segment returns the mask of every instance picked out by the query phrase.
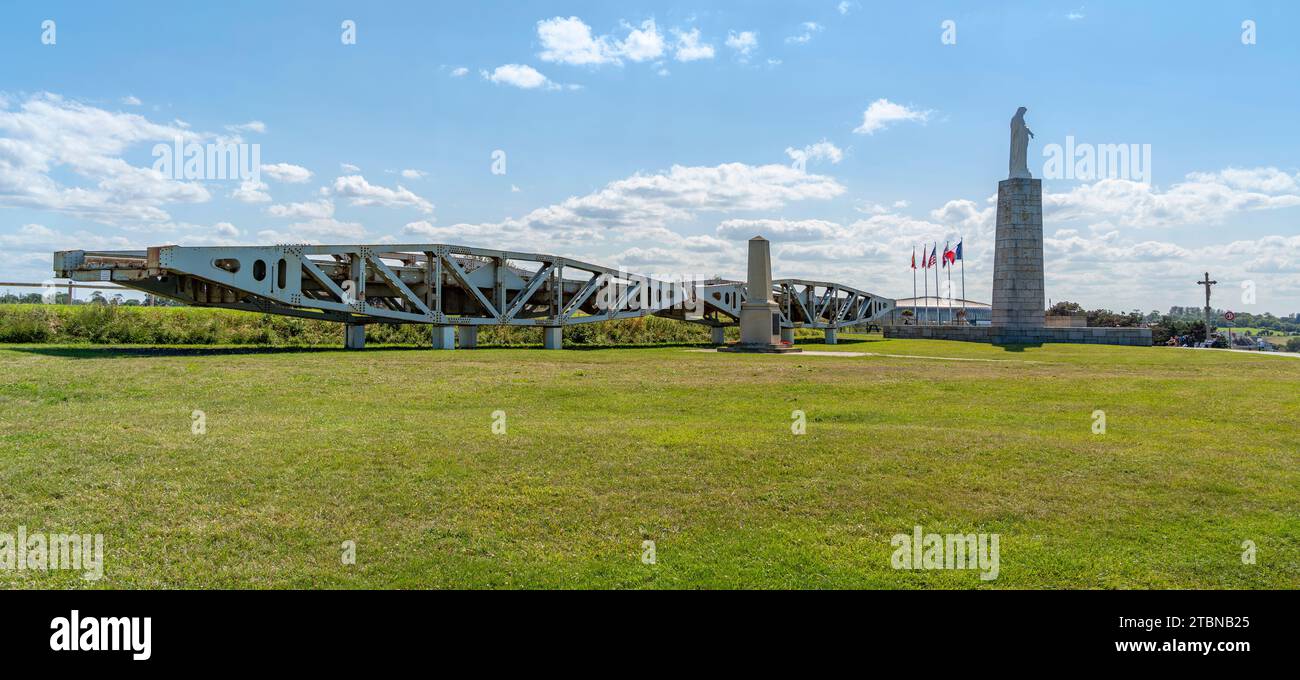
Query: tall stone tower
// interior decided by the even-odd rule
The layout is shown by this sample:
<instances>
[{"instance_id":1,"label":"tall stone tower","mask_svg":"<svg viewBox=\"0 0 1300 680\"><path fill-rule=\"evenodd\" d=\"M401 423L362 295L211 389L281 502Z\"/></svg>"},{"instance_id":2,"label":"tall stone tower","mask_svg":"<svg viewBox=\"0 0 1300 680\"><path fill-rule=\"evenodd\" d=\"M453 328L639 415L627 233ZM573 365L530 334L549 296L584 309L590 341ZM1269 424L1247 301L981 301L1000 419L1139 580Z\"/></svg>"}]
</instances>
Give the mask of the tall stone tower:
<instances>
[{"instance_id":1,"label":"tall stone tower","mask_svg":"<svg viewBox=\"0 0 1300 680\"><path fill-rule=\"evenodd\" d=\"M1011 178L999 182L996 218L995 251L991 325L1011 330L1040 329L1044 326L1044 288L1042 198L1041 180L1029 178Z\"/></svg>"},{"instance_id":2,"label":"tall stone tower","mask_svg":"<svg viewBox=\"0 0 1300 680\"><path fill-rule=\"evenodd\" d=\"M1151 346L1150 328L1045 327L1042 194L1041 180L1033 178L1028 168L1028 144L1033 135L1024 122L1025 107L1020 107L1012 119L1008 179L998 182L991 323L987 326L939 326L889 325L884 328L886 338L924 338L1014 344L1057 342Z\"/></svg>"}]
</instances>

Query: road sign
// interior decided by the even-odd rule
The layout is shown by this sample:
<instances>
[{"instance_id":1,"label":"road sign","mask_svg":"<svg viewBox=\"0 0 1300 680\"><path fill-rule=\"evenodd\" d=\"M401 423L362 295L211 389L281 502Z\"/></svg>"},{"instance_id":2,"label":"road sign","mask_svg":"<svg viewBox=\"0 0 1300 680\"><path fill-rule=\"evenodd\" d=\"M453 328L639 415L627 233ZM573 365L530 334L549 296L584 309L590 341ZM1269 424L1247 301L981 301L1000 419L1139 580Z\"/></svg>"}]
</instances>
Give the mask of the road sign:
<instances>
[{"instance_id":1,"label":"road sign","mask_svg":"<svg viewBox=\"0 0 1300 680\"><path fill-rule=\"evenodd\" d=\"M1226 321L1231 321L1235 320L1235 313L1230 310L1224 313L1224 317Z\"/></svg>"}]
</instances>

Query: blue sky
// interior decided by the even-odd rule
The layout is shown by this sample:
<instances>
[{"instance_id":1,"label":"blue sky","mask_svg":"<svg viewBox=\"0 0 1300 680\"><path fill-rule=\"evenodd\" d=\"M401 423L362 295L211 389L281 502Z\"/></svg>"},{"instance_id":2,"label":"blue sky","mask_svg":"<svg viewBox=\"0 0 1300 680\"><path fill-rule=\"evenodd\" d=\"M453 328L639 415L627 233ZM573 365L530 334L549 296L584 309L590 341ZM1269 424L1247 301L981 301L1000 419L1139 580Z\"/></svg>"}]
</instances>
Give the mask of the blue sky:
<instances>
[{"instance_id":1,"label":"blue sky","mask_svg":"<svg viewBox=\"0 0 1300 680\"><path fill-rule=\"evenodd\" d=\"M1160 309L1201 299L1194 281L1207 268L1222 283L1217 300L1223 307L1288 314L1300 311L1300 87L1300 9L1293 3L1080 2L892 3L816 2L611 3L607 2L411 3L6 3L0 16L0 243L8 252L0 279L44 281L52 249L281 242L444 242L571 255L642 272L741 276L744 239L759 232L773 239L776 275L843 281L892 297L911 295L910 250L922 241L966 238L968 298L986 300L992 272L992 196L1006 172L1007 123L1017 106L1029 107L1030 169L1040 177L1046 144L1150 144L1150 181L1044 179L1047 295L1096 307ZM152 147L181 132L199 142L222 140L261 145L260 182L175 180L151 175ZM356 22L355 45L341 42L343 20ZM1242 44L1245 20L1256 22L1256 43ZM955 23L956 44L943 44L944 21ZM43 44L45 20L55 21L54 44ZM504 175L492 172L495 151L505 152ZM1255 302L1241 296L1242 282L1253 282Z\"/></svg>"}]
</instances>

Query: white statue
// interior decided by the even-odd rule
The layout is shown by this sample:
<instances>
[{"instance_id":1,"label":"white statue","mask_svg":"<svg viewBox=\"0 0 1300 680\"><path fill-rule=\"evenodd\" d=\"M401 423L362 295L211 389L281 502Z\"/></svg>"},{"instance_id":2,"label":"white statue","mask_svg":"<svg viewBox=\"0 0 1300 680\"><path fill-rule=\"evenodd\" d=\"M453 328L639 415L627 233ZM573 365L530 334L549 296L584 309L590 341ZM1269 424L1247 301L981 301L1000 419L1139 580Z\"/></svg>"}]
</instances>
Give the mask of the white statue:
<instances>
[{"instance_id":1,"label":"white statue","mask_svg":"<svg viewBox=\"0 0 1300 680\"><path fill-rule=\"evenodd\" d=\"M1017 111L1010 124L1011 135L1009 173L1009 178L1033 178L1027 167L1028 142L1034 135L1027 126L1023 117L1027 110L1023 105Z\"/></svg>"}]
</instances>

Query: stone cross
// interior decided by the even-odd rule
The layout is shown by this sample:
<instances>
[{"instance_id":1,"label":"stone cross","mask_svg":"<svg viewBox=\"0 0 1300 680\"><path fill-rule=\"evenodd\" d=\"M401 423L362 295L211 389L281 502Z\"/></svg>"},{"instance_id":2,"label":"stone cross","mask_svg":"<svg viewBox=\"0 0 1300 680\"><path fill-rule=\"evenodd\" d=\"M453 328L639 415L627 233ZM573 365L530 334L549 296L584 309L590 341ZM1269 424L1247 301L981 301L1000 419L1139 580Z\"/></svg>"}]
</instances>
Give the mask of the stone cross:
<instances>
[{"instance_id":1,"label":"stone cross","mask_svg":"<svg viewBox=\"0 0 1300 680\"><path fill-rule=\"evenodd\" d=\"M1205 294L1206 298L1204 312L1207 337L1208 340L1208 334L1212 328L1211 317L1212 313L1210 304L1211 292L1211 286L1217 284L1217 281L1210 280L1207 271L1203 280L1196 282L1199 285L1205 286Z\"/></svg>"}]
</instances>

